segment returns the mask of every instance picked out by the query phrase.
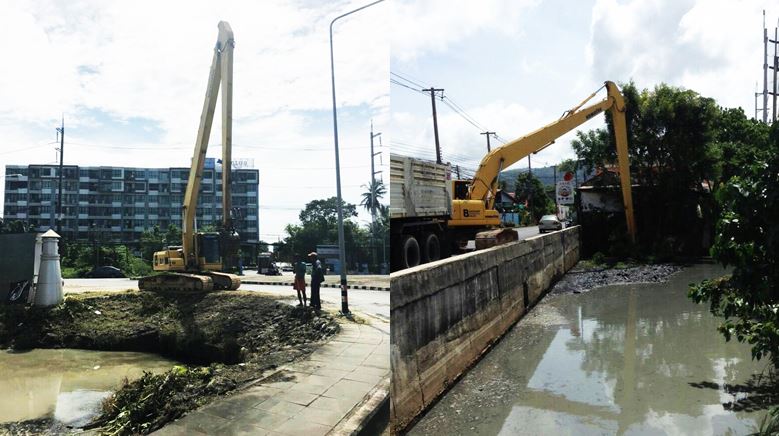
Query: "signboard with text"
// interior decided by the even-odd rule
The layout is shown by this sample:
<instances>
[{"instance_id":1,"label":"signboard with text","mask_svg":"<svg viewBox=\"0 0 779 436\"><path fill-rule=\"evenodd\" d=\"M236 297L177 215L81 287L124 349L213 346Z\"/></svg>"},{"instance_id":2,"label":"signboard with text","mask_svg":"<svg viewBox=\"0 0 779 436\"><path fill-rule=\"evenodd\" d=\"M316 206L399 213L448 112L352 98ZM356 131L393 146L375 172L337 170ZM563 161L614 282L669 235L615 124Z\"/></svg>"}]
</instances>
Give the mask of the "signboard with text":
<instances>
[{"instance_id":1,"label":"signboard with text","mask_svg":"<svg viewBox=\"0 0 779 436\"><path fill-rule=\"evenodd\" d=\"M574 187L573 182L564 180L557 182L556 191L556 201L558 205L570 205L574 204Z\"/></svg>"}]
</instances>

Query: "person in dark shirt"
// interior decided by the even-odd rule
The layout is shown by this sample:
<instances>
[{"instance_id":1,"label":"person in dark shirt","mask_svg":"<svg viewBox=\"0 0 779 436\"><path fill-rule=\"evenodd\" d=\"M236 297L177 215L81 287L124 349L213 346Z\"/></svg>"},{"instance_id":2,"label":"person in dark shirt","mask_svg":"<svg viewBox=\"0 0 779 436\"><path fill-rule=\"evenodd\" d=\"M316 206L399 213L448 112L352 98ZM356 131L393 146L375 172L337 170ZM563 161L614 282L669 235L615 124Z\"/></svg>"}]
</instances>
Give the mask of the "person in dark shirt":
<instances>
[{"instance_id":1,"label":"person in dark shirt","mask_svg":"<svg viewBox=\"0 0 779 436\"><path fill-rule=\"evenodd\" d=\"M321 284L324 280L324 271L321 263L317 258L317 252L313 252L308 255L312 265L311 282L311 293L310 306L316 310L321 310L320 289Z\"/></svg>"}]
</instances>

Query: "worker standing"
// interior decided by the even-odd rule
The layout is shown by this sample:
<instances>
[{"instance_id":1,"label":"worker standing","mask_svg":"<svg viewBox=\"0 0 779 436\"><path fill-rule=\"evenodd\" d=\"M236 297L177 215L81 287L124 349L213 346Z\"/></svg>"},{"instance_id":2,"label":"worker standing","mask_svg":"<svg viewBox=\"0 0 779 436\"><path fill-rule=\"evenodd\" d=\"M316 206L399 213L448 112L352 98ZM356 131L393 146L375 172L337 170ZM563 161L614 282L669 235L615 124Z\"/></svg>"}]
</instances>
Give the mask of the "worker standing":
<instances>
[{"instance_id":1,"label":"worker standing","mask_svg":"<svg viewBox=\"0 0 779 436\"><path fill-rule=\"evenodd\" d=\"M303 260L302 256L296 256L297 260L293 268L295 275L293 287L297 292L297 296L301 306L306 307L306 285L305 280L306 266Z\"/></svg>"},{"instance_id":2,"label":"worker standing","mask_svg":"<svg viewBox=\"0 0 779 436\"><path fill-rule=\"evenodd\" d=\"M311 293L310 306L316 310L321 310L320 290L320 286L324 279L324 272L321 263L317 258L317 252L313 252L308 255L312 265Z\"/></svg>"}]
</instances>

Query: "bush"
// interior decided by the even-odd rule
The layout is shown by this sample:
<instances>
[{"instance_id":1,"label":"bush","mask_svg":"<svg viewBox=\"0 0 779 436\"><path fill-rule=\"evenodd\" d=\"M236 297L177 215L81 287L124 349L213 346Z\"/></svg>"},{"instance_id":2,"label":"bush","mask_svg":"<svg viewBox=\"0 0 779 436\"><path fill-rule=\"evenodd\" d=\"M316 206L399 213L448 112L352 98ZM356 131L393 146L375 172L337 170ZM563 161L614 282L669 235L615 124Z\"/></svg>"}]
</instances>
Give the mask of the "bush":
<instances>
[{"instance_id":1,"label":"bush","mask_svg":"<svg viewBox=\"0 0 779 436\"><path fill-rule=\"evenodd\" d=\"M725 266L733 266L733 273L729 276L691 286L689 293L690 298L697 303L710 302L710 312L725 318L718 328L728 341L734 336L739 342L750 343L753 359L769 358L774 366L779 369L779 275L779 234L776 225L779 220L779 123L775 123L771 132L770 157L763 161L759 159L743 170L744 176L734 176L717 191L716 198L722 210L716 229L715 242L711 250L712 256Z\"/></svg>"}]
</instances>

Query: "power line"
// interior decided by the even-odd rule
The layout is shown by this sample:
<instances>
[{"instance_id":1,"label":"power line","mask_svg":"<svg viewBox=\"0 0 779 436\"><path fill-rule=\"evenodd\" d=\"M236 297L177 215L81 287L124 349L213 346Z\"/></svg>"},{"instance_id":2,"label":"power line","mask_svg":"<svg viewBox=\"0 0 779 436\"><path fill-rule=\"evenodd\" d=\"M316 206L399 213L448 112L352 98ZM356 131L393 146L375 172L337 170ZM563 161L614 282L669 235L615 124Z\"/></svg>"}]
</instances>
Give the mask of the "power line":
<instances>
[{"instance_id":1,"label":"power line","mask_svg":"<svg viewBox=\"0 0 779 436\"><path fill-rule=\"evenodd\" d=\"M448 95L444 96L442 92L440 100L467 122L476 128L481 132L489 130L480 123L461 106ZM409 84L403 83L398 80L391 78L390 81L391 83L425 95L433 88L430 86L418 83L419 81L412 80L396 72L391 71L391 75L396 77L408 83ZM507 143L507 141L495 133L493 137L503 144ZM429 89L420 89L425 87ZM435 93L432 91L431 95Z\"/></svg>"},{"instance_id":2,"label":"power line","mask_svg":"<svg viewBox=\"0 0 779 436\"><path fill-rule=\"evenodd\" d=\"M423 94L426 94L420 89L418 89L408 85L402 83L394 79L390 79L390 83L393 84L398 85L413 91Z\"/></svg>"},{"instance_id":3,"label":"power line","mask_svg":"<svg viewBox=\"0 0 779 436\"><path fill-rule=\"evenodd\" d=\"M391 70L391 74L405 81L421 88L430 87L430 85L423 81L419 79L415 78L408 74L395 70L393 73Z\"/></svg>"},{"instance_id":4,"label":"power line","mask_svg":"<svg viewBox=\"0 0 779 436\"><path fill-rule=\"evenodd\" d=\"M30 147L26 147L18 149L13 150L5 151L1 153L0 154L10 154L19 152L24 151L26 151L39 148L46 147L57 142L56 140L55 142L51 142L46 144L38 145Z\"/></svg>"},{"instance_id":5,"label":"power line","mask_svg":"<svg viewBox=\"0 0 779 436\"><path fill-rule=\"evenodd\" d=\"M130 150L156 150L160 151L173 150L189 150L193 147L185 146L168 146L164 145L156 146L124 146L89 144L69 141L68 144L86 147L111 149ZM332 152L332 146L327 145L320 147L316 146L296 147L271 147L259 145L255 145L233 144L233 147L256 149L282 151L311 151ZM342 149L348 149L355 150L368 148L363 146L354 146L352 147L342 147ZM221 144L210 144L209 147L221 147Z\"/></svg>"}]
</instances>

